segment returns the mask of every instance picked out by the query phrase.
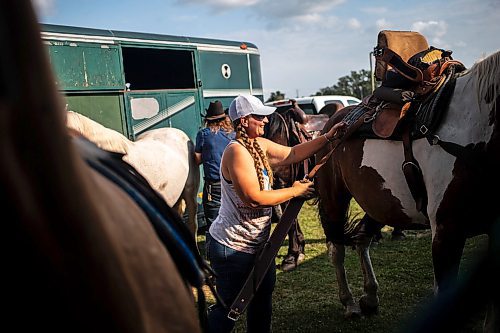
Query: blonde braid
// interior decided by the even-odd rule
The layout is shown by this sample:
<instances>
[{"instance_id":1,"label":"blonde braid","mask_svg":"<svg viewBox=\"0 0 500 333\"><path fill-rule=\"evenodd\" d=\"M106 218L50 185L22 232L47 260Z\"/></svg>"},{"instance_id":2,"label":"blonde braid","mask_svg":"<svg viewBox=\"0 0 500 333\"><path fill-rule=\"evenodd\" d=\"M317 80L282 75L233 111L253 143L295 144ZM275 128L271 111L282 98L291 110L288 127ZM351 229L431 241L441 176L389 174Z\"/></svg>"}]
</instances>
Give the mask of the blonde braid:
<instances>
[{"instance_id":1,"label":"blonde braid","mask_svg":"<svg viewBox=\"0 0 500 333\"><path fill-rule=\"evenodd\" d=\"M274 179L272 170L270 166L266 155L258 143L257 140L254 140L253 145L254 149L256 150L260 157L262 162L263 162L264 166L267 171L269 178L270 185L272 186L273 182Z\"/></svg>"},{"instance_id":2,"label":"blonde braid","mask_svg":"<svg viewBox=\"0 0 500 333\"><path fill-rule=\"evenodd\" d=\"M257 153L251 144L247 134L243 127L240 122L240 124L238 124L236 129L244 144L246 148L249 152L253 158L254 164L259 182L260 188L262 191L264 188L264 179L263 175L261 171L262 168L260 162L259 157Z\"/></svg>"}]
</instances>

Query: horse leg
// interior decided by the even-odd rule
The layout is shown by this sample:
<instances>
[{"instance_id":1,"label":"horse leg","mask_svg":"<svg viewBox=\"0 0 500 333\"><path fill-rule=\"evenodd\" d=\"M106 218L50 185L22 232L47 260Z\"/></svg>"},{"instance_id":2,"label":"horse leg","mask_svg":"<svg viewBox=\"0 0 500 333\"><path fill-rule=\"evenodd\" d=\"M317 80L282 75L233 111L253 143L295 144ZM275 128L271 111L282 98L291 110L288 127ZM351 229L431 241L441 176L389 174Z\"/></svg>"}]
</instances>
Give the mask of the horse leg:
<instances>
[{"instance_id":1,"label":"horse leg","mask_svg":"<svg viewBox=\"0 0 500 333\"><path fill-rule=\"evenodd\" d=\"M349 206L349 199L346 198L344 201L340 200L335 201L335 205L342 204L342 208L336 211L339 218L334 221L331 218L332 214L327 214L326 211L332 209L332 204L325 208L322 200L319 204L319 209L321 221L327 240L328 256L334 267L337 280L340 303L344 304L345 310L344 314L346 318L361 317L361 311L358 304L354 300L352 293L349 287L344 261L345 257L344 232L344 222L346 219L346 213ZM343 214L338 212L344 212Z\"/></svg>"},{"instance_id":2,"label":"horse leg","mask_svg":"<svg viewBox=\"0 0 500 333\"><path fill-rule=\"evenodd\" d=\"M295 236L296 236L295 240L298 245L298 252L297 265L301 263L305 258L305 237L301 229L298 218L296 220L296 231Z\"/></svg>"},{"instance_id":3,"label":"horse leg","mask_svg":"<svg viewBox=\"0 0 500 333\"><path fill-rule=\"evenodd\" d=\"M334 243L329 241L327 244L328 251L328 255L335 269L336 276L339 290L339 298L341 302L344 306L345 310L344 314L346 318L350 318L357 317L361 316L361 310L358 304L354 300L352 293L349 287L344 263L345 255L345 245L338 243Z\"/></svg>"},{"instance_id":4,"label":"horse leg","mask_svg":"<svg viewBox=\"0 0 500 333\"><path fill-rule=\"evenodd\" d=\"M198 226L197 221L197 210L198 206L197 201L196 194L190 193L188 193L193 191L186 191L186 188L183 192L182 197L185 203L188 215L188 227L192 234L196 237L197 233Z\"/></svg>"},{"instance_id":5,"label":"horse leg","mask_svg":"<svg viewBox=\"0 0 500 333\"><path fill-rule=\"evenodd\" d=\"M448 289L456 282L457 276L465 242L465 237L462 232L450 226L448 228L443 224L437 226L432 241L432 256L434 269L435 285L435 294Z\"/></svg>"},{"instance_id":6,"label":"horse leg","mask_svg":"<svg viewBox=\"0 0 500 333\"><path fill-rule=\"evenodd\" d=\"M405 235L403 229L402 229L398 227L394 227L394 228L391 234L391 240L401 240L405 239L406 236Z\"/></svg>"},{"instance_id":7,"label":"horse leg","mask_svg":"<svg viewBox=\"0 0 500 333\"><path fill-rule=\"evenodd\" d=\"M288 237L289 243L288 250L287 254L283 260L280 268L284 271L291 271L295 269L304 259L304 251L305 243L304 236L302 232L298 223L298 218L295 218L288 232Z\"/></svg>"},{"instance_id":8,"label":"horse leg","mask_svg":"<svg viewBox=\"0 0 500 333\"><path fill-rule=\"evenodd\" d=\"M378 223L366 214L365 214L361 222L362 227L355 240L356 244L356 249L360 259L361 267L364 279L364 295L359 300L359 305L363 314L372 314L377 312L379 304L378 291L378 284L372 264L369 251L371 242L373 235L380 229L380 224Z\"/></svg>"}]
</instances>

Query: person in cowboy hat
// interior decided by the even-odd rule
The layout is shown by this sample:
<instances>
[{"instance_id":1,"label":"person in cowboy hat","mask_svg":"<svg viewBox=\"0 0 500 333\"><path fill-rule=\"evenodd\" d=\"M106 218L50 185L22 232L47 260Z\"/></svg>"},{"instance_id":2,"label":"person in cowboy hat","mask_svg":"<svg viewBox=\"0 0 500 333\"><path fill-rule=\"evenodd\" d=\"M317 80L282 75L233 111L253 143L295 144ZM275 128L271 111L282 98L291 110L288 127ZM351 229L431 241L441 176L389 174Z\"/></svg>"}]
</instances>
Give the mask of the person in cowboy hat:
<instances>
[{"instance_id":1,"label":"person in cowboy hat","mask_svg":"<svg viewBox=\"0 0 500 333\"><path fill-rule=\"evenodd\" d=\"M221 190L219 170L222 154L226 146L235 136L232 124L225 111L221 102L217 100L210 103L205 115L204 118L205 127L198 132L196 137L195 156L198 165L203 164L204 184L202 202L207 231L219 212L221 195Z\"/></svg>"}]
</instances>

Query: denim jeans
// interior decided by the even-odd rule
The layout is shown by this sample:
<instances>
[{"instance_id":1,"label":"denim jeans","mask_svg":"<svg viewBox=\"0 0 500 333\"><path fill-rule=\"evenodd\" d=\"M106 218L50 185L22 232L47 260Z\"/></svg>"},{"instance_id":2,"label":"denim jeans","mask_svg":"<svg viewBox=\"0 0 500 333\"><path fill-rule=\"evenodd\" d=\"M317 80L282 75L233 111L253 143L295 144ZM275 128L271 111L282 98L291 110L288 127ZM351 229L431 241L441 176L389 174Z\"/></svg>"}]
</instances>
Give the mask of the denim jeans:
<instances>
[{"instance_id":1,"label":"denim jeans","mask_svg":"<svg viewBox=\"0 0 500 333\"><path fill-rule=\"evenodd\" d=\"M207 233L208 250L207 254L212 267L216 273L216 290L229 308L243 286L254 263L256 255L246 253L234 250L221 244L215 240ZM272 295L276 280L276 270L275 265L271 265L254 297L247 308L247 332L254 333L262 333L271 332L272 302ZM218 333L231 332L235 325L234 321L227 318L228 310L218 303L217 303L210 308L208 315L208 324L210 333Z\"/></svg>"},{"instance_id":2,"label":"denim jeans","mask_svg":"<svg viewBox=\"0 0 500 333\"><path fill-rule=\"evenodd\" d=\"M221 182L215 183L205 182L203 190L202 202L207 231L212 223L218 215L221 203Z\"/></svg>"}]
</instances>

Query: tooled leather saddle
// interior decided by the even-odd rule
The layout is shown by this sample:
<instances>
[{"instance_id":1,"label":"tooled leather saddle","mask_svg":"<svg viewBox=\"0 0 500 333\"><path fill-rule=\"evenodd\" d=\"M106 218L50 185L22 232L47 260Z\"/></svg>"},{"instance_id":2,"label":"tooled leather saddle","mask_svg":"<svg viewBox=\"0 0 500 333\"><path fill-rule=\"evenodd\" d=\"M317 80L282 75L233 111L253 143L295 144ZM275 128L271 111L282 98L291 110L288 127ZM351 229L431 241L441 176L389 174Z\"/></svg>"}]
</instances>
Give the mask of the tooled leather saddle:
<instances>
[{"instance_id":1,"label":"tooled leather saddle","mask_svg":"<svg viewBox=\"0 0 500 333\"><path fill-rule=\"evenodd\" d=\"M374 53L376 59L375 76L377 80L381 82L381 86L375 89L372 95L368 96L347 114L345 119L359 117L370 111L370 116L365 117L364 124L354 133L359 137L402 141L405 159L402 168L411 193L416 203L416 208L426 215L427 196L422 174L417 160L413 157L411 140L426 137L431 142L433 134L439 125L454 88L457 74L465 70L464 64L452 59L450 51L439 49L428 45L424 37L417 32L380 31L378 38L378 44L375 48Z\"/></svg>"}]
</instances>

